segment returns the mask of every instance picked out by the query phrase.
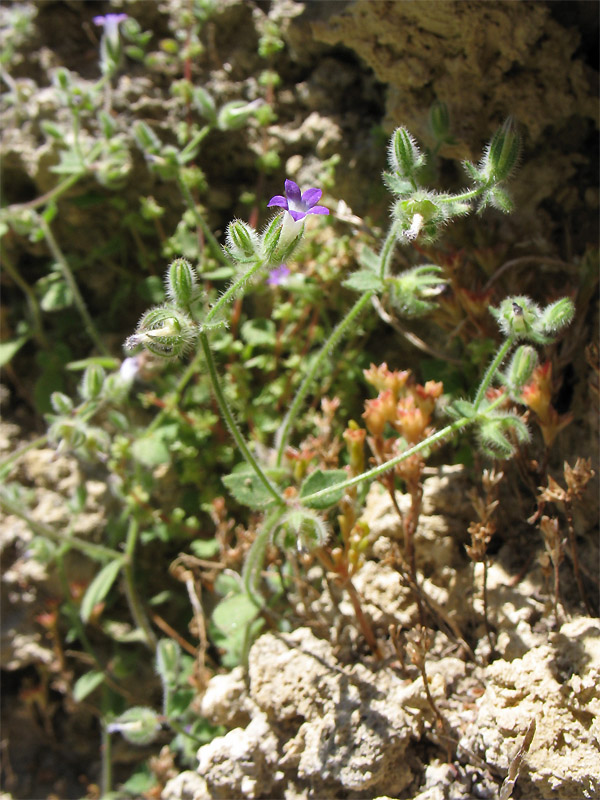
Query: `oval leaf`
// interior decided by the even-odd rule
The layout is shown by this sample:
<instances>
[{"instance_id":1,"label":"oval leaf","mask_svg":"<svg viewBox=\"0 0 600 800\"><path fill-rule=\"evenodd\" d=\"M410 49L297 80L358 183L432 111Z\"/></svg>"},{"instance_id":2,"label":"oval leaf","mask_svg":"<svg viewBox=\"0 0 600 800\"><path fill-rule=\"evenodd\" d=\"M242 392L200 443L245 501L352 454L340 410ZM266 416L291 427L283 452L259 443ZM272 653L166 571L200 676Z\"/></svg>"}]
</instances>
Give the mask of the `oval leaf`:
<instances>
[{"instance_id":1,"label":"oval leaf","mask_svg":"<svg viewBox=\"0 0 600 800\"><path fill-rule=\"evenodd\" d=\"M333 489L322 497L303 503L307 507L318 509L324 509L334 505L343 497L345 489L336 490L335 486L347 480L348 476L344 470L329 470L325 471L318 469L309 475L304 481L300 490L300 499L331 487Z\"/></svg>"},{"instance_id":2,"label":"oval leaf","mask_svg":"<svg viewBox=\"0 0 600 800\"><path fill-rule=\"evenodd\" d=\"M93 670L86 673L77 680L73 688L73 698L76 702L80 702L92 692L101 684L103 683L105 677L104 672Z\"/></svg>"},{"instance_id":3,"label":"oval leaf","mask_svg":"<svg viewBox=\"0 0 600 800\"><path fill-rule=\"evenodd\" d=\"M248 595L244 594L238 594L222 600L215 608L213 614L213 622L223 633L229 636L242 628L244 628L258 616L259 610Z\"/></svg>"},{"instance_id":4,"label":"oval leaf","mask_svg":"<svg viewBox=\"0 0 600 800\"><path fill-rule=\"evenodd\" d=\"M80 615L83 622L87 622L95 606L105 598L113 584L122 566L122 560L114 560L105 565L90 584L86 591L81 604Z\"/></svg>"}]
</instances>

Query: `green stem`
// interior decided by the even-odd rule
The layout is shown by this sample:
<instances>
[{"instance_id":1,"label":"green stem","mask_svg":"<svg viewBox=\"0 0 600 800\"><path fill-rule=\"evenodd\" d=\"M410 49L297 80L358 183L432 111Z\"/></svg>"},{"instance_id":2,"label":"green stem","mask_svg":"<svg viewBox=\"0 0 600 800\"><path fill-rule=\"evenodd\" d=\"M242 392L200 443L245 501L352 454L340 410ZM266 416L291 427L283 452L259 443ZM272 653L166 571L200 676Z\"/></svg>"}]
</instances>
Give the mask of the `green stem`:
<instances>
[{"instance_id":1,"label":"green stem","mask_svg":"<svg viewBox=\"0 0 600 800\"><path fill-rule=\"evenodd\" d=\"M376 478L393 468L398 464L415 454L420 452L445 439L449 438L462 428L477 421L479 417L462 417L421 442L408 449L399 455L368 471L333 486L303 497L298 500L302 505L309 504L314 501L325 497L333 492L337 492Z\"/></svg>"},{"instance_id":2,"label":"green stem","mask_svg":"<svg viewBox=\"0 0 600 800\"><path fill-rule=\"evenodd\" d=\"M3 251L2 256L2 261L5 268L10 276L23 292L26 296L29 308L34 321L34 328L33 335L39 342L44 349L50 349L50 344L43 329L42 314L40 306L34 291L28 283L24 280L7 254Z\"/></svg>"},{"instance_id":3,"label":"green stem","mask_svg":"<svg viewBox=\"0 0 600 800\"><path fill-rule=\"evenodd\" d=\"M475 412L477 411L484 397L486 392L490 385L496 372L509 351L512 347L515 341L515 337L509 337L501 346L485 373L476 395L473 406Z\"/></svg>"},{"instance_id":4,"label":"green stem","mask_svg":"<svg viewBox=\"0 0 600 800\"><path fill-rule=\"evenodd\" d=\"M380 252L380 269L379 274L382 279L388 276L390 263L394 252L394 245L396 244L398 232L400 226L396 223L390 226Z\"/></svg>"},{"instance_id":5,"label":"green stem","mask_svg":"<svg viewBox=\"0 0 600 800\"><path fill-rule=\"evenodd\" d=\"M157 648L157 640L144 611L135 584L133 566L139 528L137 519L132 516L129 523L125 546L125 560L123 566L123 572L125 583L125 592L132 617L136 625L143 633L145 637L145 643L152 652Z\"/></svg>"},{"instance_id":6,"label":"green stem","mask_svg":"<svg viewBox=\"0 0 600 800\"><path fill-rule=\"evenodd\" d=\"M87 309L72 272L64 255L60 249L54 237L48 224L44 218L40 215L39 219L40 225L47 243L52 255L58 264L62 273L64 279L71 290L74 302L82 318L88 334L95 344L99 351L105 355L109 355L109 351L101 340Z\"/></svg>"},{"instance_id":7,"label":"green stem","mask_svg":"<svg viewBox=\"0 0 600 800\"><path fill-rule=\"evenodd\" d=\"M19 505L6 495L4 491L0 490L0 505L10 513L25 521L35 535L47 538L59 544L67 544L94 559L122 559L123 553L115 549L82 540L65 532L55 530L46 525L31 518Z\"/></svg>"},{"instance_id":8,"label":"green stem","mask_svg":"<svg viewBox=\"0 0 600 800\"><path fill-rule=\"evenodd\" d=\"M274 529L277 523L285 512L285 508L277 508L267 516L248 552L245 559L242 575L243 588L245 592L260 609L264 605L258 590L259 581L267 547Z\"/></svg>"},{"instance_id":9,"label":"green stem","mask_svg":"<svg viewBox=\"0 0 600 800\"><path fill-rule=\"evenodd\" d=\"M279 505L286 505L277 490L268 479L254 457L239 429L222 390L210 347L207 335L203 333L199 336L213 390L222 415L235 441L238 448L247 462L252 468L263 485Z\"/></svg>"},{"instance_id":10,"label":"green stem","mask_svg":"<svg viewBox=\"0 0 600 800\"><path fill-rule=\"evenodd\" d=\"M255 273L265 266L264 261L258 261L246 272L242 276L232 283L207 314L205 322L210 323L215 317L223 306L232 300L239 291Z\"/></svg>"},{"instance_id":11,"label":"green stem","mask_svg":"<svg viewBox=\"0 0 600 800\"><path fill-rule=\"evenodd\" d=\"M303 379L291 405L276 435L277 453L277 467L281 464L288 441L292 425L314 378L322 366L330 350L336 347L351 325L364 309L375 293L374 291L367 291L358 299L350 311L338 324L323 346Z\"/></svg>"},{"instance_id":12,"label":"green stem","mask_svg":"<svg viewBox=\"0 0 600 800\"><path fill-rule=\"evenodd\" d=\"M280 467L288 441L292 425L299 412L300 408L313 380L321 367L328 353L337 346L351 325L362 312L375 293L374 291L366 291L356 302L350 311L338 324L321 349L310 369L305 375L286 415L276 435L277 457L276 463ZM387 276L397 240L398 224L394 222L389 229L379 255L380 264L379 273L382 278Z\"/></svg>"},{"instance_id":13,"label":"green stem","mask_svg":"<svg viewBox=\"0 0 600 800\"><path fill-rule=\"evenodd\" d=\"M5 479L13 465L18 461L21 456L30 450L35 449L48 443L48 435L46 434L31 441L21 447L17 450L7 456L4 460L0 461L0 478L1 480Z\"/></svg>"},{"instance_id":14,"label":"green stem","mask_svg":"<svg viewBox=\"0 0 600 800\"><path fill-rule=\"evenodd\" d=\"M435 202L441 204L445 203L460 202L471 200L489 189L494 184L493 180L488 183L465 192L461 194L453 195L440 195L435 198Z\"/></svg>"},{"instance_id":15,"label":"green stem","mask_svg":"<svg viewBox=\"0 0 600 800\"><path fill-rule=\"evenodd\" d=\"M101 723L101 788L101 796L106 797L111 793L112 785L112 743L106 720L102 718Z\"/></svg>"}]
</instances>

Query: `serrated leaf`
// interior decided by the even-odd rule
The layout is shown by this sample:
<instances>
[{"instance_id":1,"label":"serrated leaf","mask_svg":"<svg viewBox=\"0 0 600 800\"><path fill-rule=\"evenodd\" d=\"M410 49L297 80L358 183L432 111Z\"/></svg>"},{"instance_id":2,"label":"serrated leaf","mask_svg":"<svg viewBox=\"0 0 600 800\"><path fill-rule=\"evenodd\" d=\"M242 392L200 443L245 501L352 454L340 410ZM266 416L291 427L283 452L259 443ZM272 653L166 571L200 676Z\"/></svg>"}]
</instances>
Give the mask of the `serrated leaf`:
<instances>
[{"instance_id":1,"label":"serrated leaf","mask_svg":"<svg viewBox=\"0 0 600 800\"><path fill-rule=\"evenodd\" d=\"M93 670L86 673L79 678L74 685L73 690L73 699L77 702L81 702L99 686L103 683L105 677L104 672Z\"/></svg>"},{"instance_id":2,"label":"serrated leaf","mask_svg":"<svg viewBox=\"0 0 600 800\"><path fill-rule=\"evenodd\" d=\"M88 587L83 598L80 609L80 616L83 622L87 622L95 606L105 598L117 577L122 566L122 561L118 559L110 562L102 568Z\"/></svg>"},{"instance_id":3,"label":"serrated leaf","mask_svg":"<svg viewBox=\"0 0 600 800\"><path fill-rule=\"evenodd\" d=\"M328 470L326 471L318 469L307 477L304 481L300 489L300 498L303 498L323 490L332 487L331 491L322 497L303 504L310 508L321 509L325 509L339 502L344 494L345 489L335 490L333 487L347 480L348 476L344 470Z\"/></svg>"},{"instance_id":4,"label":"serrated leaf","mask_svg":"<svg viewBox=\"0 0 600 800\"><path fill-rule=\"evenodd\" d=\"M237 594L223 600L215 607L212 618L215 625L224 633L228 636L232 635L243 629L258 616L259 610L255 604L249 596L245 594Z\"/></svg>"},{"instance_id":5,"label":"serrated leaf","mask_svg":"<svg viewBox=\"0 0 600 800\"><path fill-rule=\"evenodd\" d=\"M252 508L263 508L270 503L273 499L272 495L254 471L244 464L239 466L236 470L222 479L225 485L237 501Z\"/></svg>"},{"instance_id":6,"label":"serrated leaf","mask_svg":"<svg viewBox=\"0 0 600 800\"><path fill-rule=\"evenodd\" d=\"M381 291L384 287L384 282L375 274L369 269L364 270L360 270L351 274L343 283L343 286L360 292L375 291Z\"/></svg>"}]
</instances>

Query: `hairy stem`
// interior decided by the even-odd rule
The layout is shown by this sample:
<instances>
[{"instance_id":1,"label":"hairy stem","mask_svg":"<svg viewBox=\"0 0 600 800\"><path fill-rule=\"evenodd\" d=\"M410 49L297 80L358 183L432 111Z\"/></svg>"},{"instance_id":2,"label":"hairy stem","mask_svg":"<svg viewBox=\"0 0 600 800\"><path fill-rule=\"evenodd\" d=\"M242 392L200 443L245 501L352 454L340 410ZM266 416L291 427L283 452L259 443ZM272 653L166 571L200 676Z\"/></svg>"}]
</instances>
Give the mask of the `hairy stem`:
<instances>
[{"instance_id":1,"label":"hairy stem","mask_svg":"<svg viewBox=\"0 0 600 800\"><path fill-rule=\"evenodd\" d=\"M328 339L324 344L308 371L305 375L290 407L276 435L277 455L277 466L281 465L293 423L316 375L322 366L330 350L336 347L351 325L362 312L374 294L374 291L368 291L359 298L350 311L338 324Z\"/></svg>"},{"instance_id":2,"label":"hairy stem","mask_svg":"<svg viewBox=\"0 0 600 800\"><path fill-rule=\"evenodd\" d=\"M39 216L39 222L45 238L51 253L58 265L65 281L71 290L74 302L84 323L84 325L88 334L100 352L105 355L109 355L109 351L102 341L89 313L69 265L66 259L54 237L48 224L42 216Z\"/></svg>"},{"instance_id":3,"label":"hairy stem","mask_svg":"<svg viewBox=\"0 0 600 800\"><path fill-rule=\"evenodd\" d=\"M222 415L233 437L238 448L245 459L274 500L280 505L286 505L277 490L265 475L248 446L238 427L221 387L219 378L216 369L207 335L203 333L199 336L213 390Z\"/></svg>"},{"instance_id":4,"label":"hairy stem","mask_svg":"<svg viewBox=\"0 0 600 800\"><path fill-rule=\"evenodd\" d=\"M477 411L498 369L515 342L515 338L511 336L502 344L493 360L488 367L485 373L477 392L474 402L474 410Z\"/></svg>"},{"instance_id":5,"label":"hairy stem","mask_svg":"<svg viewBox=\"0 0 600 800\"><path fill-rule=\"evenodd\" d=\"M145 643L150 650L155 651L157 644L157 640L145 613L135 585L133 565L139 527L136 518L131 516L126 539L125 552L126 559L123 565L123 572L125 587L125 591L131 615L137 627L144 633Z\"/></svg>"}]
</instances>

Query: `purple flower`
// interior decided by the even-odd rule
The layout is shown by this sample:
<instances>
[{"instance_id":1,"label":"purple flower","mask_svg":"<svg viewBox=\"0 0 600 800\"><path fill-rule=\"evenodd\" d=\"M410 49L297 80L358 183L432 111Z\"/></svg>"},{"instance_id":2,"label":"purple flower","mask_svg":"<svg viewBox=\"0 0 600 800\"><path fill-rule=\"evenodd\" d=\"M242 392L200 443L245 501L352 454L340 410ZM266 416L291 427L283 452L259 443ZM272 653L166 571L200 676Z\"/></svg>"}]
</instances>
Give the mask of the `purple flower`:
<instances>
[{"instance_id":1,"label":"purple flower","mask_svg":"<svg viewBox=\"0 0 600 800\"><path fill-rule=\"evenodd\" d=\"M316 205L322 196L322 190L315 188L309 188L302 195L298 186L294 181L287 179L285 182L285 196L277 195L271 198L267 207L277 206L286 209L295 222L305 218L307 214L329 214L329 210L323 206Z\"/></svg>"},{"instance_id":2,"label":"purple flower","mask_svg":"<svg viewBox=\"0 0 600 800\"><path fill-rule=\"evenodd\" d=\"M108 14L95 16L92 20L95 25L104 27L113 30L117 27L119 23L127 19L128 15L124 13L116 14L110 13Z\"/></svg>"},{"instance_id":3,"label":"purple flower","mask_svg":"<svg viewBox=\"0 0 600 800\"><path fill-rule=\"evenodd\" d=\"M291 274L289 269L286 265L282 263L277 267L269 272L269 276L266 283L270 286L277 286L282 284L286 281L287 277Z\"/></svg>"}]
</instances>

